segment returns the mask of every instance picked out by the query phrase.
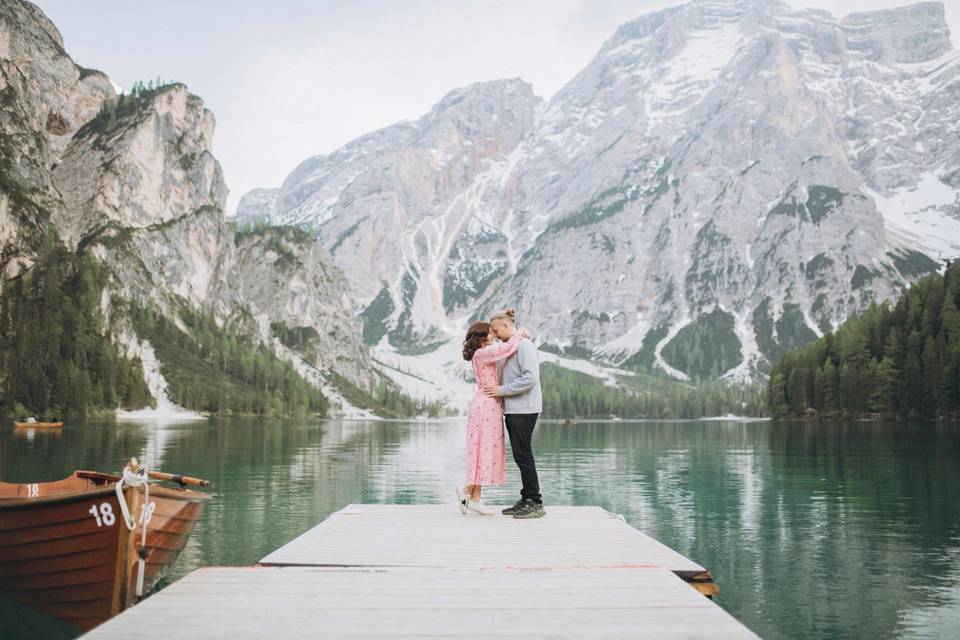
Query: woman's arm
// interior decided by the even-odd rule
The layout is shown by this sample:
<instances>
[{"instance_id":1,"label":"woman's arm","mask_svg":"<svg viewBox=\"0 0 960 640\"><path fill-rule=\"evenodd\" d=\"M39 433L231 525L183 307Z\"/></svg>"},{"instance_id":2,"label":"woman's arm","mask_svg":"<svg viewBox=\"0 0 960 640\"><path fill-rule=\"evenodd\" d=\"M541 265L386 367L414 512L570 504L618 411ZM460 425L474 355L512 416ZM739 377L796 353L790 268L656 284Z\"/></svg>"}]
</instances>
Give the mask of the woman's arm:
<instances>
[{"instance_id":1,"label":"woman's arm","mask_svg":"<svg viewBox=\"0 0 960 640\"><path fill-rule=\"evenodd\" d=\"M494 363L509 357L515 353L522 337L521 332L517 331L507 342L491 345L483 348L476 351L473 357L473 361L479 365Z\"/></svg>"}]
</instances>

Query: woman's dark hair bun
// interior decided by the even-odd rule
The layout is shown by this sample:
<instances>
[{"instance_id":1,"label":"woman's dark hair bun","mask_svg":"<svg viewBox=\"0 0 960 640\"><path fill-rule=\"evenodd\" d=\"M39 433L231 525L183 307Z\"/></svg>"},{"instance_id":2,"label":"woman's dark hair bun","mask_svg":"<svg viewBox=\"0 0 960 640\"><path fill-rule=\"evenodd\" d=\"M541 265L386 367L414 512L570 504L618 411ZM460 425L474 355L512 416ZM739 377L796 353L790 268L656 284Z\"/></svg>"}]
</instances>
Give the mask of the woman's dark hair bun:
<instances>
[{"instance_id":1,"label":"woman's dark hair bun","mask_svg":"<svg viewBox=\"0 0 960 640\"><path fill-rule=\"evenodd\" d=\"M490 333L490 323L479 321L470 325L463 343L463 357L465 361L471 361L476 351L483 347Z\"/></svg>"}]
</instances>

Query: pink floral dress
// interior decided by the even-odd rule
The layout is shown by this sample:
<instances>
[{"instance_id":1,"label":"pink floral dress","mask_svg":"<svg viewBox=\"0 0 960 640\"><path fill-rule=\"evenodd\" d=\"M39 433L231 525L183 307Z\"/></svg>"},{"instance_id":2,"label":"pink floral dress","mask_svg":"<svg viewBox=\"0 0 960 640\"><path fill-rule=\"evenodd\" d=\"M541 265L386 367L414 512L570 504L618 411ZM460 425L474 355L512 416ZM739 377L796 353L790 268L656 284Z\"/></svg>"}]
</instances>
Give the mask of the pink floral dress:
<instances>
[{"instance_id":1,"label":"pink floral dress","mask_svg":"<svg viewBox=\"0 0 960 640\"><path fill-rule=\"evenodd\" d=\"M508 342L490 345L476 351L472 359L472 363L477 383L477 390L469 406L467 422L467 439L466 456L467 460L466 479L467 484L486 486L504 484L506 480L505 466L506 462L502 403L501 399L488 397L482 393L482 387L499 384L496 362L507 358L516 352L521 338L518 331Z\"/></svg>"}]
</instances>

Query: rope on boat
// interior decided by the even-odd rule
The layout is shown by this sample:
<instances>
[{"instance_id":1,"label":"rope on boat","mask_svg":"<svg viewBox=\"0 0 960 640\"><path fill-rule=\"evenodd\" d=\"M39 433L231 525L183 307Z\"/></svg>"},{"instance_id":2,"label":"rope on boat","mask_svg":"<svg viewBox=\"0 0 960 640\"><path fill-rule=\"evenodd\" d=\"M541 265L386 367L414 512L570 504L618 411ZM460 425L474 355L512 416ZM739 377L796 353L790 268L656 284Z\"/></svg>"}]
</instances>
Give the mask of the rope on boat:
<instances>
[{"instance_id":1,"label":"rope on boat","mask_svg":"<svg viewBox=\"0 0 960 640\"><path fill-rule=\"evenodd\" d=\"M146 543L147 525L152 517L153 511L150 507L148 473L146 467L140 467L135 472L132 467L138 467L135 458L123 470L121 478L116 484L115 488L120 508L126 525L131 532L136 529L136 522L131 515L123 491L123 486L144 487L144 501L142 507L140 519L141 527L141 542L139 551L137 583L135 592L138 599L142 597L147 553Z\"/></svg>"}]
</instances>

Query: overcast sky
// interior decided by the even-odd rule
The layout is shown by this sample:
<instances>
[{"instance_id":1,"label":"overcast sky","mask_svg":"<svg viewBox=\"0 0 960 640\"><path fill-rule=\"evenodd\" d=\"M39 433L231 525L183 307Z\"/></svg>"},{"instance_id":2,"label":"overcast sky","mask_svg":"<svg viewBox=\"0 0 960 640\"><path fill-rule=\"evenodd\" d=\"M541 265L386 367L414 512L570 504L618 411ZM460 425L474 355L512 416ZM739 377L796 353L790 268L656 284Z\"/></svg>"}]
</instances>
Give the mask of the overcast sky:
<instances>
[{"instance_id":1,"label":"overcast sky","mask_svg":"<svg viewBox=\"0 0 960 640\"><path fill-rule=\"evenodd\" d=\"M678 3L673 0L353 0L347 2L282 0L262 1L170 0L163 2L120 0L35 0L62 32L68 52L78 64L103 70L122 88L155 77L185 82L215 114L218 123L213 150L222 164L230 191L227 210L231 215L239 197L251 188L277 186L303 158L333 150L357 136L405 118L416 119L452 88L483 80L518 76L532 83L537 94L548 98L586 64L619 24L650 11ZM840 16L852 11L902 6L910 0L788 0L795 7L818 7ZM960 33L960 0L944 0L955 47Z\"/></svg>"}]
</instances>

